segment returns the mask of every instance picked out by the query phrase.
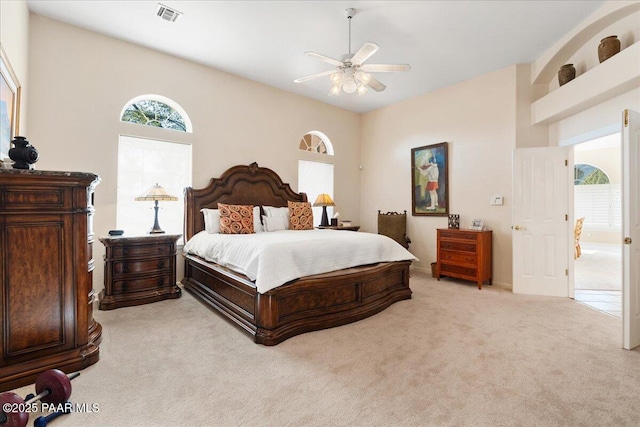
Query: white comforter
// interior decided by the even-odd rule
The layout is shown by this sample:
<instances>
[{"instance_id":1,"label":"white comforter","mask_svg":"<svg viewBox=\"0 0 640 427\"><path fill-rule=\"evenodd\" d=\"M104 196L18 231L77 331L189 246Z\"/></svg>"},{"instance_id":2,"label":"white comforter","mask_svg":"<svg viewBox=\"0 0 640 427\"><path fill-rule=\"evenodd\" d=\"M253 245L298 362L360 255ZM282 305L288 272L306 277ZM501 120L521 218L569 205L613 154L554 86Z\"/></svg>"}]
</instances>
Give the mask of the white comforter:
<instances>
[{"instance_id":1,"label":"white comforter","mask_svg":"<svg viewBox=\"0 0 640 427\"><path fill-rule=\"evenodd\" d=\"M368 264L406 260L418 260L410 252L389 237L377 234L326 229L322 230L287 230L246 235L210 234L203 230L187 242L183 249L185 253L194 254L243 274L254 282L259 293L264 293L287 282L301 277Z\"/></svg>"}]
</instances>

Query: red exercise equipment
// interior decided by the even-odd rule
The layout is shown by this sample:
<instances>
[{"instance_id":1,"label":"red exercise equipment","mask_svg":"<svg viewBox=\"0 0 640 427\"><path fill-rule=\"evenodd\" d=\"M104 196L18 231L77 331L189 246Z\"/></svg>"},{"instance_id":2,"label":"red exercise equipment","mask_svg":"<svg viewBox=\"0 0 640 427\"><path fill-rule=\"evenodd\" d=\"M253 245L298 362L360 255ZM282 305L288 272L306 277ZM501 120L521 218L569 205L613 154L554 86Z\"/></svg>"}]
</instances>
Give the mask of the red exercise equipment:
<instances>
[{"instance_id":1,"label":"red exercise equipment","mask_svg":"<svg viewBox=\"0 0 640 427\"><path fill-rule=\"evenodd\" d=\"M80 375L79 371L68 376L63 372L57 369L54 369L43 372L36 380L35 386L37 395L25 401L18 394L11 392L7 392L0 394L0 427L26 427L29 419L29 412L36 412L27 410L31 405L39 400L46 403L56 404L60 404L68 401L72 391L71 380Z\"/></svg>"}]
</instances>

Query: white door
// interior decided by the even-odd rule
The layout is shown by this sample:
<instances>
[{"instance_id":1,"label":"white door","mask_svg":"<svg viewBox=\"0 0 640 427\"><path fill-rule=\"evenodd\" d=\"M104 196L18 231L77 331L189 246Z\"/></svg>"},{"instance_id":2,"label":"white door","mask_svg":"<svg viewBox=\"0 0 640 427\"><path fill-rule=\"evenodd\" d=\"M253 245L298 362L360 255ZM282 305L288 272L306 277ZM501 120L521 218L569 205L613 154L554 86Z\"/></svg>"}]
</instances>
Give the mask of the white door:
<instances>
[{"instance_id":1,"label":"white door","mask_svg":"<svg viewBox=\"0 0 640 427\"><path fill-rule=\"evenodd\" d=\"M632 111L624 110L623 117L622 150L623 190L623 266L622 306L623 334L623 348L630 350L640 345L640 171L640 113Z\"/></svg>"},{"instance_id":2,"label":"white door","mask_svg":"<svg viewBox=\"0 0 640 427\"><path fill-rule=\"evenodd\" d=\"M517 293L569 297L568 274L568 255L573 253L569 246L568 214L569 210L568 192L570 180L568 162L568 149L563 147L518 148L514 150L513 171L514 184L512 225L513 281L513 292Z\"/></svg>"}]
</instances>

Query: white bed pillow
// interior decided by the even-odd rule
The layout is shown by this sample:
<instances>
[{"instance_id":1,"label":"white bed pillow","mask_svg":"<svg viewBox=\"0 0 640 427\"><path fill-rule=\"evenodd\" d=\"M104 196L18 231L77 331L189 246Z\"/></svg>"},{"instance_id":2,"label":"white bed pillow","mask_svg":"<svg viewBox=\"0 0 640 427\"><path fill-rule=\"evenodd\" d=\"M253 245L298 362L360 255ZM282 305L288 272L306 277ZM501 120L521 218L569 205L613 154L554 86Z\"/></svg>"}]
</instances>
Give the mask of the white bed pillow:
<instances>
[{"instance_id":1,"label":"white bed pillow","mask_svg":"<svg viewBox=\"0 0 640 427\"><path fill-rule=\"evenodd\" d=\"M284 226L286 230L290 229L289 216L289 211L288 207L263 206L266 217L271 218L284 218ZM263 216L263 222L265 226L265 231L274 231L281 230L280 221L272 221L273 223L271 228L268 228L265 221L265 216Z\"/></svg>"},{"instance_id":2,"label":"white bed pillow","mask_svg":"<svg viewBox=\"0 0 640 427\"><path fill-rule=\"evenodd\" d=\"M202 211L204 217L205 229L206 232L212 234L216 233L220 233L220 214L218 209L210 209L204 208L200 210Z\"/></svg>"},{"instance_id":3,"label":"white bed pillow","mask_svg":"<svg viewBox=\"0 0 640 427\"><path fill-rule=\"evenodd\" d=\"M289 216L289 212L288 207L279 207L267 206L263 206L266 216L270 217L283 216L287 217Z\"/></svg>"},{"instance_id":4,"label":"white bed pillow","mask_svg":"<svg viewBox=\"0 0 640 427\"><path fill-rule=\"evenodd\" d=\"M288 217L281 216L269 217L263 214L262 218L266 232L270 232L284 230L288 230L289 221Z\"/></svg>"},{"instance_id":5,"label":"white bed pillow","mask_svg":"<svg viewBox=\"0 0 640 427\"><path fill-rule=\"evenodd\" d=\"M256 233L260 233L265 231L263 227L262 223L260 219L261 218L260 213L260 206L254 206L253 210L254 228L254 232Z\"/></svg>"}]
</instances>

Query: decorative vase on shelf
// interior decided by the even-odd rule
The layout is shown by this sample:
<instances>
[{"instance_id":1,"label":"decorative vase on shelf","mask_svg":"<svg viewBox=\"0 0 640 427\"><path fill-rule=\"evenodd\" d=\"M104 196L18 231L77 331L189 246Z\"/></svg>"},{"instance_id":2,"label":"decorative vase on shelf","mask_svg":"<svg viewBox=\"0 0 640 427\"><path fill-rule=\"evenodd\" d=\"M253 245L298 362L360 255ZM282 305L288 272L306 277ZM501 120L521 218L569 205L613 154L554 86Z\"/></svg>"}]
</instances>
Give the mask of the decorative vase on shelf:
<instances>
[{"instance_id":1,"label":"decorative vase on shelf","mask_svg":"<svg viewBox=\"0 0 640 427\"><path fill-rule=\"evenodd\" d=\"M13 141L10 142L15 146L8 151L10 159L14 161L13 168L16 169L25 169L29 170L33 169L33 163L37 162L39 155L35 147L31 146L26 137L20 136L16 136Z\"/></svg>"},{"instance_id":2,"label":"decorative vase on shelf","mask_svg":"<svg viewBox=\"0 0 640 427\"><path fill-rule=\"evenodd\" d=\"M561 86L572 80L576 77L576 70L573 64L566 64L562 66L558 72L559 85Z\"/></svg>"},{"instance_id":3,"label":"decorative vase on shelf","mask_svg":"<svg viewBox=\"0 0 640 427\"><path fill-rule=\"evenodd\" d=\"M621 48L621 44L619 39L617 39L617 36L613 35L614 36L609 36L602 39L598 47L598 54L599 62L601 63L611 57L620 52Z\"/></svg>"}]
</instances>

